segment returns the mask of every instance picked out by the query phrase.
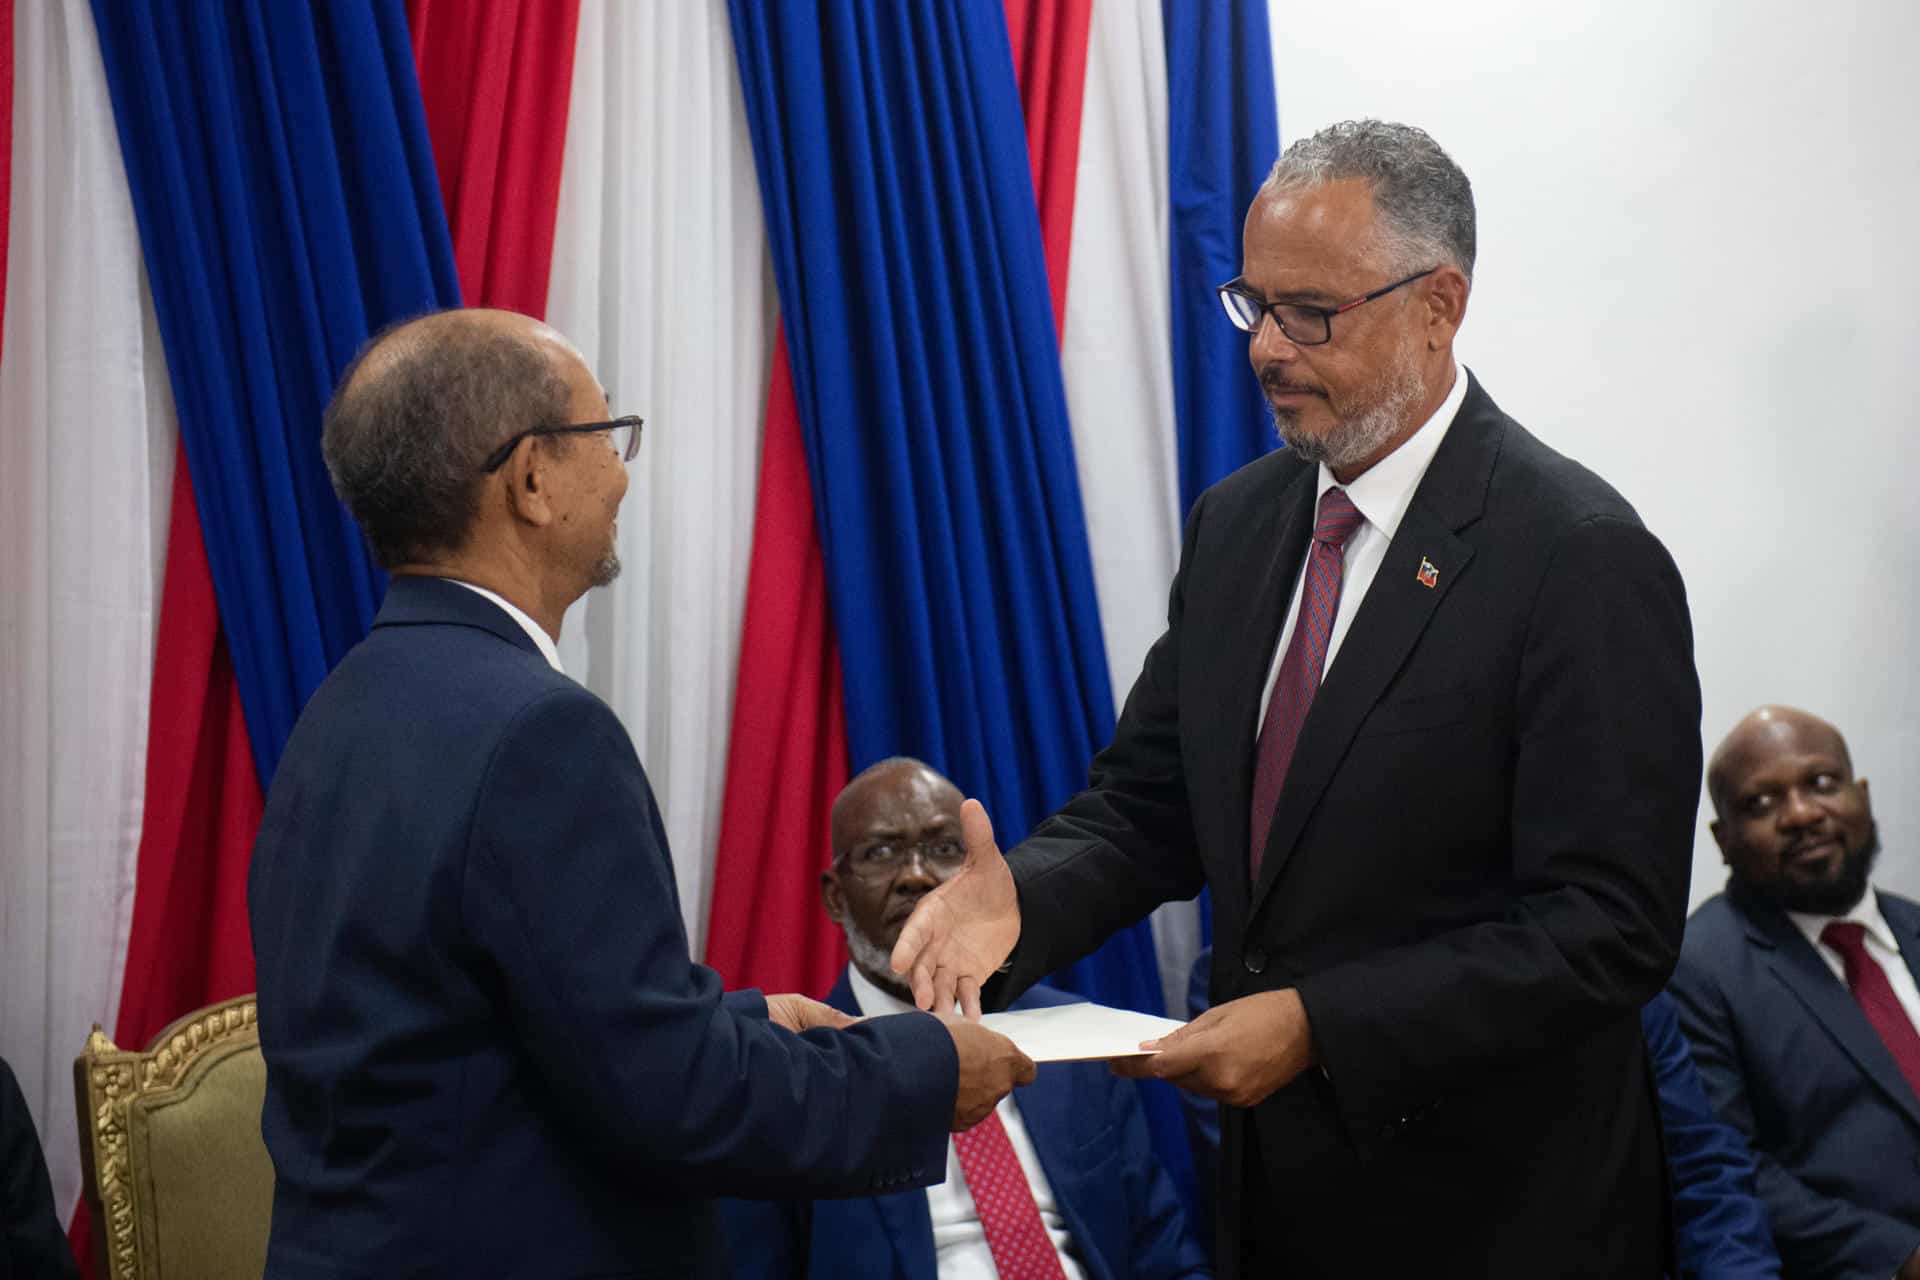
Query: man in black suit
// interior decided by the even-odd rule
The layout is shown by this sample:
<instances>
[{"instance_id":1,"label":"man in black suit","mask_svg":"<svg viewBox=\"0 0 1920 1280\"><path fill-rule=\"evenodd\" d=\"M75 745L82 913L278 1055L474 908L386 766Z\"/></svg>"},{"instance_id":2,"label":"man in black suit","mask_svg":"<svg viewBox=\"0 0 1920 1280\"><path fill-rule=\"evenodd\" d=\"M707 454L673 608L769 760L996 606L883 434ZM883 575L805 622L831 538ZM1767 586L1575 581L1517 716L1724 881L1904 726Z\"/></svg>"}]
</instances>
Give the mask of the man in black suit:
<instances>
[{"instance_id":1,"label":"man in black suit","mask_svg":"<svg viewBox=\"0 0 1920 1280\"><path fill-rule=\"evenodd\" d=\"M1669 1247L1662 1152L1637 1011L1665 983L1680 944L1699 776L1699 698L1684 589L1670 557L1613 488L1524 431L1452 358L1474 263L1474 208L1467 178L1421 130L1370 121L1334 126L1291 147L1265 183L1245 223L1243 275L1221 289L1288 448L1244 468L1204 493L1190 513L1168 617L1088 786L1003 860L981 807L968 802L968 866L918 907L892 958L920 1001L1000 1002L1161 903L1211 887L1215 912L1214 1007L1132 1068L1224 1101L1219 1264L1244 1275L1657 1276Z\"/></svg>"},{"instance_id":2,"label":"man in black suit","mask_svg":"<svg viewBox=\"0 0 1920 1280\"><path fill-rule=\"evenodd\" d=\"M1716 816L1711 828L1729 867L1728 888L1693 913L1672 988L1710 1098L1724 1117L1747 1134L1758 1160L1757 1184L1788 1274L1847 1280L1920 1279L1920 905L1869 885L1879 846L1866 779L1855 777L1845 740L1833 726L1802 711L1770 705L1744 718L1714 752L1707 783Z\"/></svg>"},{"instance_id":3,"label":"man in black suit","mask_svg":"<svg viewBox=\"0 0 1920 1280\"><path fill-rule=\"evenodd\" d=\"M605 394L575 349L546 325L503 311L461 311L421 317L379 338L351 365L327 413L322 441L332 479L393 579L372 631L325 680L300 716L272 782L249 873L249 903L267 1081L262 1129L276 1172L267 1277L318 1280L407 1276L705 1277L724 1268L713 1196L867 1194L935 1183L944 1175L948 1129L975 1123L1034 1068L1003 1036L918 1015L861 1022L802 997L721 992L718 976L689 958L664 830L633 744L610 708L559 671L555 643L568 605L618 572L614 529L641 423L611 417Z\"/></svg>"}]
</instances>

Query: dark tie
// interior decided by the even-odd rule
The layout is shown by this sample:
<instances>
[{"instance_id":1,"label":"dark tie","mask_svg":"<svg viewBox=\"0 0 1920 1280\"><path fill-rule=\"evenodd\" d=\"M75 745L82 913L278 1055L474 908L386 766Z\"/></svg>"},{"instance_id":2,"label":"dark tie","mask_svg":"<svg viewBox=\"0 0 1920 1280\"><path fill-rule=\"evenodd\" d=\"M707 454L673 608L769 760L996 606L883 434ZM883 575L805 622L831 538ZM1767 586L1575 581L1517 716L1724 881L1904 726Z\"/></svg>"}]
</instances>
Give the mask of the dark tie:
<instances>
[{"instance_id":1,"label":"dark tie","mask_svg":"<svg viewBox=\"0 0 1920 1280\"><path fill-rule=\"evenodd\" d=\"M953 1135L957 1155L997 1270L1002 1280L1064 1280L1065 1274L1052 1241L1042 1221L1029 1184L997 1111L970 1129Z\"/></svg>"},{"instance_id":2,"label":"dark tie","mask_svg":"<svg viewBox=\"0 0 1920 1280\"><path fill-rule=\"evenodd\" d=\"M1263 853L1291 757L1322 676L1328 643L1342 587L1344 546L1365 520L1341 488L1329 488L1321 497L1294 630L1276 679L1257 742L1250 814L1249 866L1252 880L1257 882Z\"/></svg>"},{"instance_id":3,"label":"dark tie","mask_svg":"<svg viewBox=\"0 0 1920 1280\"><path fill-rule=\"evenodd\" d=\"M1920 1035L1902 1006L1884 970L1864 946L1865 926L1857 922L1831 921L1823 928L1820 939L1842 956L1847 985L1917 1097L1920 1097Z\"/></svg>"}]
</instances>

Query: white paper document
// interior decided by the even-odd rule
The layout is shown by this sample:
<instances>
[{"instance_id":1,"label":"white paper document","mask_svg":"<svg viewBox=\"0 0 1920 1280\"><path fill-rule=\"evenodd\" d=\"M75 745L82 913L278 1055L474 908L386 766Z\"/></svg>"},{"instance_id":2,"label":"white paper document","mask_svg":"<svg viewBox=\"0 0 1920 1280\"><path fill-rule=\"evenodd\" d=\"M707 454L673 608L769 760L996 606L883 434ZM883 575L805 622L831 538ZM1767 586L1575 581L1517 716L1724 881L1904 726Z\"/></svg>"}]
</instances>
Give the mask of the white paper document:
<instances>
[{"instance_id":1,"label":"white paper document","mask_svg":"<svg viewBox=\"0 0 1920 1280\"><path fill-rule=\"evenodd\" d=\"M1036 1063L1099 1060L1142 1055L1156 1051L1139 1049L1139 1042L1160 1037L1184 1025L1182 1021L1084 1002L985 1015L980 1024L1007 1037Z\"/></svg>"}]
</instances>

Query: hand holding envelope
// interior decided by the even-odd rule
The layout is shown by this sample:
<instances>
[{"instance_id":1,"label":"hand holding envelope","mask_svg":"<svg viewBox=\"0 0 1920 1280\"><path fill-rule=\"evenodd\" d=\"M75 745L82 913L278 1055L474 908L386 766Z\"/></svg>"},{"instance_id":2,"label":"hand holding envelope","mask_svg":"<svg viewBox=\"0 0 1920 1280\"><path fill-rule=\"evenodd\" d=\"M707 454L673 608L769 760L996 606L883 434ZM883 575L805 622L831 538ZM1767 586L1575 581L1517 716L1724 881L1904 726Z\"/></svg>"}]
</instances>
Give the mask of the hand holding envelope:
<instances>
[{"instance_id":1,"label":"hand holding envelope","mask_svg":"<svg viewBox=\"0 0 1920 1280\"><path fill-rule=\"evenodd\" d=\"M1183 1027L1149 1043L1157 1050L1153 1055L1115 1060L1113 1071L1131 1078L1162 1078L1188 1091L1242 1108L1254 1106L1291 1081L1313 1063L1315 1055L1306 1010L1296 990L1287 989L1259 993L1218 1005Z\"/></svg>"},{"instance_id":2,"label":"hand holding envelope","mask_svg":"<svg viewBox=\"0 0 1920 1280\"><path fill-rule=\"evenodd\" d=\"M1187 1025L1177 1020L1086 1002L985 1015L980 1024L1004 1035L1036 1063L1102 1060L1144 1056L1158 1051L1141 1047L1141 1041L1170 1034Z\"/></svg>"}]
</instances>

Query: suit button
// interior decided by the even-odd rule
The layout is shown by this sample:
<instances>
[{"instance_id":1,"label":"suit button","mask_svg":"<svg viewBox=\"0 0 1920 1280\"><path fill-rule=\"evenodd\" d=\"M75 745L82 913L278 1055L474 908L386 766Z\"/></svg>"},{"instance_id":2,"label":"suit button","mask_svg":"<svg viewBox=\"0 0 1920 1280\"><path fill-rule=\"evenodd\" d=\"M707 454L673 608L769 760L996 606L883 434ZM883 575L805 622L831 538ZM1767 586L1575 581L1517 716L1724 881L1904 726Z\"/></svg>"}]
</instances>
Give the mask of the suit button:
<instances>
[{"instance_id":1,"label":"suit button","mask_svg":"<svg viewBox=\"0 0 1920 1280\"><path fill-rule=\"evenodd\" d=\"M1243 956L1243 967L1249 973L1255 975L1262 974L1267 966L1267 957L1263 951L1256 948L1248 951Z\"/></svg>"}]
</instances>

